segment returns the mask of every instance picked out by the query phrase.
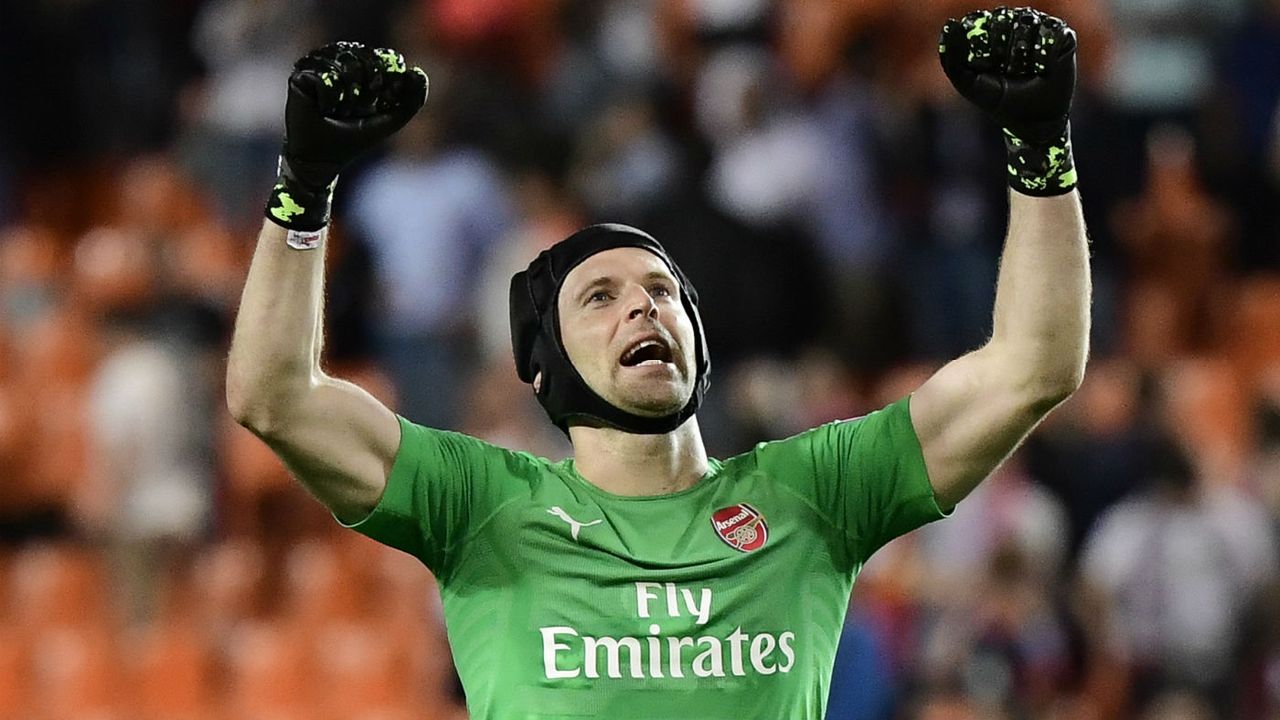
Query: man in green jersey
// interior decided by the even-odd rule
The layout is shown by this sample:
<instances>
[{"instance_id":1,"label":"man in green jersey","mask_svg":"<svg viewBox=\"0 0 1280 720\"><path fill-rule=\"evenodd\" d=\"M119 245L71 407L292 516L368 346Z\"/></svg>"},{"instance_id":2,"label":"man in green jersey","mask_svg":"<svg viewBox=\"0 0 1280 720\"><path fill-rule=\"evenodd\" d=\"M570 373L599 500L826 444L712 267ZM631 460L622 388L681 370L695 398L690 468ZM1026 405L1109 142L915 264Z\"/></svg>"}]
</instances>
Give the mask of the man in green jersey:
<instances>
[{"instance_id":1,"label":"man in green jersey","mask_svg":"<svg viewBox=\"0 0 1280 720\"><path fill-rule=\"evenodd\" d=\"M290 77L286 135L279 172L242 299L228 368L228 401L235 418L265 440L306 487L346 525L420 558L439 580L451 645L473 718L822 718L834 655L853 579L868 557L888 540L942 516L1011 453L1041 418L1079 386L1087 355L1089 287L1086 239L1072 161L1067 116L1075 78L1075 34L1061 22L1031 9L997 8L947 22L939 46L944 70L959 92L1001 122L1009 155L1010 219L997 289L992 339L982 347L947 364L911 395L863 418L834 422L723 461L706 456L696 415L710 368L692 285L655 239L633 228L611 224L587 228L542 254L512 282L513 341L518 371L574 446L574 458L556 463L398 417L359 388L320 370L323 257L329 198L344 163L406 123L426 98L426 76L394 52L346 43L327 46L301 59Z\"/></svg>"}]
</instances>

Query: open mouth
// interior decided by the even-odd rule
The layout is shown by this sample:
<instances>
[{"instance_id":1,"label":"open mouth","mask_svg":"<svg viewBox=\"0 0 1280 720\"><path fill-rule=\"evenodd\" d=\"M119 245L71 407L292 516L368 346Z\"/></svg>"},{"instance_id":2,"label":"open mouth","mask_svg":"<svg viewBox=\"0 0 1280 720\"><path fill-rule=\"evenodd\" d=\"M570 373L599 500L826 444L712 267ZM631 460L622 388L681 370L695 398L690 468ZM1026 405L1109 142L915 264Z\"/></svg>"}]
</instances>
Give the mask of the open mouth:
<instances>
[{"instance_id":1,"label":"open mouth","mask_svg":"<svg viewBox=\"0 0 1280 720\"><path fill-rule=\"evenodd\" d=\"M673 362L673 353L665 340L660 337L646 337L636 342L623 353L620 360L620 364L625 367L656 366Z\"/></svg>"}]
</instances>

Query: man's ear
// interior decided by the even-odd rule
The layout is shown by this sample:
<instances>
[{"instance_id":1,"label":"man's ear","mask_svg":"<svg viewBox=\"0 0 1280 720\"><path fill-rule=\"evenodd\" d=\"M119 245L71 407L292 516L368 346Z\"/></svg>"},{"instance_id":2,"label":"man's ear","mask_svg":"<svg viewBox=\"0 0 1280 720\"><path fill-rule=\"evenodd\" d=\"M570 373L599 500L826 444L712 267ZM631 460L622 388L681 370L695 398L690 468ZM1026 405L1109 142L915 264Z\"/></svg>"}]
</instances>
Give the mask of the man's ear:
<instances>
[{"instance_id":1,"label":"man's ear","mask_svg":"<svg viewBox=\"0 0 1280 720\"><path fill-rule=\"evenodd\" d=\"M541 385L542 379L542 374L540 370L535 376L532 383L533 388L536 393L540 392Z\"/></svg>"}]
</instances>

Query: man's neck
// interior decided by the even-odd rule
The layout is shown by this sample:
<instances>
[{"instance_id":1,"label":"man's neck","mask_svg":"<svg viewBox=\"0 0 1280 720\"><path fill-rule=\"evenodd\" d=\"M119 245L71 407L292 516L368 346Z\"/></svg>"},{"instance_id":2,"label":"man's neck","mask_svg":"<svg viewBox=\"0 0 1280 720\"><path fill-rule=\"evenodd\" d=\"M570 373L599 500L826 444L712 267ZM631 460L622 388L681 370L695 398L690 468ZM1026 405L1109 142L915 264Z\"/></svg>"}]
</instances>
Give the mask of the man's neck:
<instances>
[{"instance_id":1,"label":"man's neck","mask_svg":"<svg viewBox=\"0 0 1280 720\"><path fill-rule=\"evenodd\" d=\"M695 416L670 433L657 435L634 434L611 428L598 428L583 426L570 426L570 438L574 448L574 464L579 474L594 485L610 493L626 496L649 496L673 493L692 487L707 473L708 461L697 420Z\"/></svg>"}]
</instances>

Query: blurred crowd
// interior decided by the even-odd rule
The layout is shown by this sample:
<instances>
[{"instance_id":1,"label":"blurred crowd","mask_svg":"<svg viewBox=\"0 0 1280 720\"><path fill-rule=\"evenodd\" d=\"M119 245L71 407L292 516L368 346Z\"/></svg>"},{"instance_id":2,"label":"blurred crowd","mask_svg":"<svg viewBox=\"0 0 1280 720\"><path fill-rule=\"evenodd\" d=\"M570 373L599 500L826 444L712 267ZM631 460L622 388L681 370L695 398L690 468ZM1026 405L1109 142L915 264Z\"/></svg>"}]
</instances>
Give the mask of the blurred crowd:
<instances>
[{"instance_id":1,"label":"blurred crowd","mask_svg":"<svg viewBox=\"0 0 1280 720\"><path fill-rule=\"evenodd\" d=\"M295 57L336 38L396 47L431 75L431 97L417 120L339 179L327 267L325 368L360 384L410 419L557 458L570 450L513 373L507 322L507 282L540 250L590 221L628 221L657 235L700 289L714 384L701 414L710 453L723 457L834 418L856 416L907 394L941 364L985 341L1007 209L999 130L952 92L935 60L938 27L975 6L958 0L292 0L0 0L0 364L0 718L451 718L462 713L431 577L412 559L338 528L257 439L231 421L221 398L228 336L280 147L285 80ZM858 578L832 683L831 720L1275 720L1280 714L1280 3L1275 0L1061 0L1035 4L1068 20L1080 34L1079 86L1071 124L1094 261L1094 343L1086 384L952 517L886 546Z\"/></svg>"}]
</instances>

